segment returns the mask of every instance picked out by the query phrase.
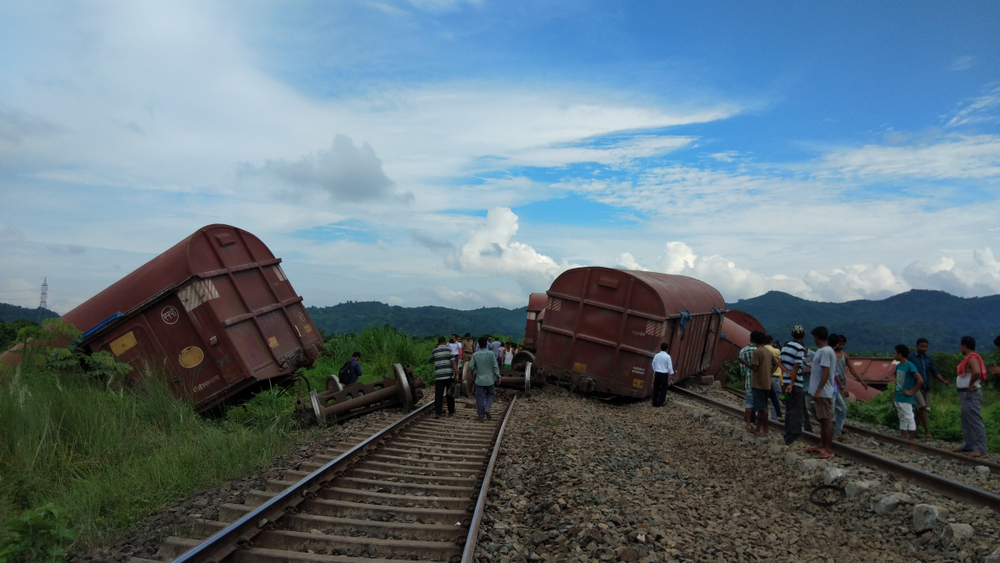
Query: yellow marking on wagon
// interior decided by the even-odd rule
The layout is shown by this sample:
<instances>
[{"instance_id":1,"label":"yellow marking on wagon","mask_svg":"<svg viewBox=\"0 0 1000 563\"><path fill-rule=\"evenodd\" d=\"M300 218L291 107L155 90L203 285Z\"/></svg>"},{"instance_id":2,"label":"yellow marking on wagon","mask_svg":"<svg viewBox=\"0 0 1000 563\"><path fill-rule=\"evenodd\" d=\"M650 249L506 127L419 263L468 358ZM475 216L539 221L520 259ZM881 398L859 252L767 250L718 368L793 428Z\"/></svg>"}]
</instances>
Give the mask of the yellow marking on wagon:
<instances>
[{"instance_id":1,"label":"yellow marking on wagon","mask_svg":"<svg viewBox=\"0 0 1000 563\"><path fill-rule=\"evenodd\" d=\"M137 341L133 332L129 330L129 332L112 341L109 346L116 357L119 357L127 351L137 345Z\"/></svg>"}]
</instances>

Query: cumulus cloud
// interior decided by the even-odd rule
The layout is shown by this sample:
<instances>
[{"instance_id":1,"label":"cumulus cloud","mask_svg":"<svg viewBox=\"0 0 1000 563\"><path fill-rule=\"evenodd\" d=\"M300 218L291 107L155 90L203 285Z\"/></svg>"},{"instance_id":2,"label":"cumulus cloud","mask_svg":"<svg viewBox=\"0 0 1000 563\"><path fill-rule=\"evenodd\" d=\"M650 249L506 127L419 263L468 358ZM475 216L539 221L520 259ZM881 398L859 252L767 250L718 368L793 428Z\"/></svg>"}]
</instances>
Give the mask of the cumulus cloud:
<instances>
[{"instance_id":1,"label":"cumulus cloud","mask_svg":"<svg viewBox=\"0 0 1000 563\"><path fill-rule=\"evenodd\" d=\"M297 161L269 160L261 167L243 164L239 171L242 178L258 178L276 181L287 190L297 194L305 190L317 190L328 193L333 199L353 202L380 199L401 195L407 201L414 199L412 193L400 194L396 193L394 182L387 177L382 168L382 163L368 142L357 147L349 137L337 134L330 149L305 156Z\"/></svg>"},{"instance_id":2,"label":"cumulus cloud","mask_svg":"<svg viewBox=\"0 0 1000 563\"><path fill-rule=\"evenodd\" d=\"M539 253L529 245L512 240L519 228L517 215L508 208L493 208L488 211L486 224L471 233L467 241L451 260L454 267L467 274L484 276L497 275L513 277L523 287L529 291L539 287L545 287L562 271L572 266L565 264L557 264L552 258Z\"/></svg>"},{"instance_id":3,"label":"cumulus cloud","mask_svg":"<svg viewBox=\"0 0 1000 563\"><path fill-rule=\"evenodd\" d=\"M902 278L895 276L885 265L853 265L828 271L809 270L801 279L782 274L765 275L748 268L739 266L736 262L721 255L698 256L691 247L681 241L672 241L665 244L663 253L658 259L658 271L692 277L703 281L718 289L728 301L753 297L773 290L785 292L810 300L839 302L858 299L881 299L911 288ZM632 258L631 254L625 253L636 267L631 269L645 269Z\"/></svg>"},{"instance_id":4,"label":"cumulus cloud","mask_svg":"<svg viewBox=\"0 0 1000 563\"><path fill-rule=\"evenodd\" d=\"M649 271L648 269L642 266L637 262L632 254L628 252L624 252L619 257L615 265L616 268L628 270Z\"/></svg>"},{"instance_id":5,"label":"cumulus cloud","mask_svg":"<svg viewBox=\"0 0 1000 563\"><path fill-rule=\"evenodd\" d=\"M965 297L991 295L1000 293L1000 266L990 247L973 250L971 261L966 260L960 263L953 258L943 256L932 262L915 261L906 267L902 273L903 278L914 287L925 289L934 289Z\"/></svg>"}]
</instances>

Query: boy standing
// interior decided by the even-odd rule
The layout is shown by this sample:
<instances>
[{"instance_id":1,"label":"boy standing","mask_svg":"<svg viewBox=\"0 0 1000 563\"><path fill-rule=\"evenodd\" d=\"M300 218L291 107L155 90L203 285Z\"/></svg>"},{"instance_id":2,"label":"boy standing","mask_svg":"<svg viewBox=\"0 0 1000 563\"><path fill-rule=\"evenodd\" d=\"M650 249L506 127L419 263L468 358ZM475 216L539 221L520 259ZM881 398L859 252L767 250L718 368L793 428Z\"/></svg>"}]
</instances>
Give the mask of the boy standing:
<instances>
[{"instance_id":1,"label":"boy standing","mask_svg":"<svg viewBox=\"0 0 1000 563\"><path fill-rule=\"evenodd\" d=\"M916 402L914 397L922 386L923 381L916 366L908 360L909 350L907 346L899 343L895 348L895 354L894 358L898 363L895 369L896 388L894 402L900 420L900 437L912 441L916 439L916 425L913 410Z\"/></svg>"},{"instance_id":2,"label":"boy standing","mask_svg":"<svg viewBox=\"0 0 1000 563\"><path fill-rule=\"evenodd\" d=\"M751 336L756 347L751 358L751 382L753 405L753 409L756 414L756 435L761 436L769 434L767 410L768 402L768 396L771 391L771 375L774 370L774 357L769 348L765 346L765 335L757 330Z\"/></svg>"},{"instance_id":3,"label":"boy standing","mask_svg":"<svg viewBox=\"0 0 1000 563\"><path fill-rule=\"evenodd\" d=\"M917 369L922 379L923 383L914 396L916 409L915 416L918 432L922 425L924 429L923 438L932 438L929 428L928 414L930 410L930 377L935 377L943 384L948 385L947 381L940 374L933 360L927 353L930 344L926 338L919 338L916 342L916 351L909 354L908 359Z\"/></svg>"},{"instance_id":4,"label":"boy standing","mask_svg":"<svg viewBox=\"0 0 1000 563\"><path fill-rule=\"evenodd\" d=\"M826 327L819 326L810 331L818 348L813 358L809 383L809 392L815 405L816 417L820 426L820 446L808 450L820 453L819 458L830 458L835 456L832 451L833 433L834 427L832 413L832 399L834 395L834 383L833 379L836 368L837 358L833 348L827 345L827 340L829 333Z\"/></svg>"},{"instance_id":5,"label":"boy standing","mask_svg":"<svg viewBox=\"0 0 1000 563\"><path fill-rule=\"evenodd\" d=\"M756 349L757 334L763 334L758 331L752 331L750 335L750 344L739 351L737 358L740 364L740 370L743 377L745 390L745 420L746 430L750 432L754 431L754 427L752 423L753 403L753 396L751 384L752 371L751 370L751 363L753 354Z\"/></svg>"},{"instance_id":6,"label":"boy standing","mask_svg":"<svg viewBox=\"0 0 1000 563\"><path fill-rule=\"evenodd\" d=\"M803 343L805 331L801 325L796 325L791 332L792 340L787 342L780 352L780 360L783 367L783 376L784 393L786 397L786 409L784 442L789 445L800 437L802 431L803 419L806 415L806 411L802 377L803 365L806 349Z\"/></svg>"}]
</instances>

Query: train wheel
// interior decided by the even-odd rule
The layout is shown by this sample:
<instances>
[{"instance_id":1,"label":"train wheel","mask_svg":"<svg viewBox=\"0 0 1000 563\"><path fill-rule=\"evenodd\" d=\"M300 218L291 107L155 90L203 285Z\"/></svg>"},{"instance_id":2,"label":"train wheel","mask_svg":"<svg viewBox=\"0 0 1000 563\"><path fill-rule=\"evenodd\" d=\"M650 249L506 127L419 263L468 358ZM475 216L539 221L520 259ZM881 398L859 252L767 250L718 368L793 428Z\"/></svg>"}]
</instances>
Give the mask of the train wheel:
<instances>
[{"instance_id":1,"label":"train wheel","mask_svg":"<svg viewBox=\"0 0 1000 563\"><path fill-rule=\"evenodd\" d=\"M412 410L414 406L413 394L411 390L410 385L405 372L401 364L395 363L393 367L396 379L396 384L400 400L406 412L408 412Z\"/></svg>"}]
</instances>

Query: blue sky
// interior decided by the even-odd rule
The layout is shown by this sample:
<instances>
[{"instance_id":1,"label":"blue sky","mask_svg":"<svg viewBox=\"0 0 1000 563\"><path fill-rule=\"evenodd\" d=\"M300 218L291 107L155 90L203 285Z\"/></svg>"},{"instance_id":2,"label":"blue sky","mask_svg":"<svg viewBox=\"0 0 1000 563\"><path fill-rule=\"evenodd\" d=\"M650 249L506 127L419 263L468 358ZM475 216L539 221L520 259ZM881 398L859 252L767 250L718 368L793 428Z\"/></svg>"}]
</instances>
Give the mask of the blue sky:
<instances>
[{"instance_id":1,"label":"blue sky","mask_svg":"<svg viewBox=\"0 0 1000 563\"><path fill-rule=\"evenodd\" d=\"M0 12L0 301L34 307L42 278L48 278L51 308L63 313L205 224L222 222L248 229L269 244L307 304L323 306L350 300L374 300L410 306L518 307L568 267L598 265L690 275L712 284L731 302L774 289L817 300L877 299L914 288L941 289L964 297L1000 293L1000 77L1000 3L880 2L550 2L414 0L341 2L5 2Z\"/></svg>"}]
</instances>

